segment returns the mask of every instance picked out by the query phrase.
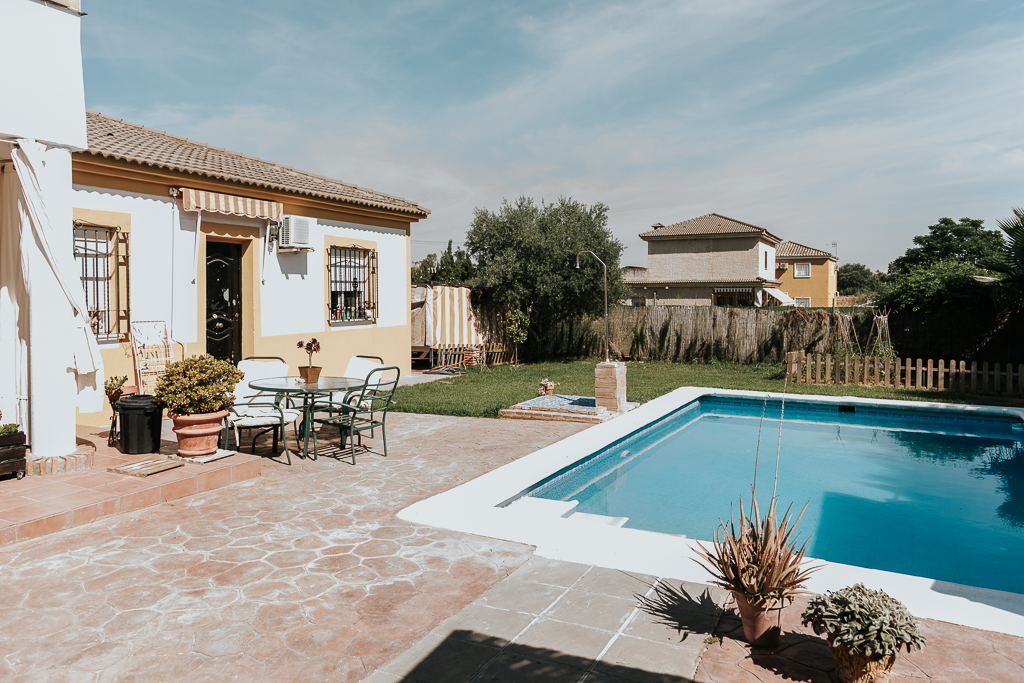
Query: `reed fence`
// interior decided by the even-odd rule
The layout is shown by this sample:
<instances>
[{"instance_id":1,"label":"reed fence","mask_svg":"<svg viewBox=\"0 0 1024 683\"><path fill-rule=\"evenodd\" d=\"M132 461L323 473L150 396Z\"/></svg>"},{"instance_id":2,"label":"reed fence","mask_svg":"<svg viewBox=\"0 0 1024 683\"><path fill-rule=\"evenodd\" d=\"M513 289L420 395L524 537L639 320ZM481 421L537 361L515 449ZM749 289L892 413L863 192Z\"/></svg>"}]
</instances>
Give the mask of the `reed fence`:
<instances>
[{"instance_id":1,"label":"reed fence","mask_svg":"<svg viewBox=\"0 0 1024 683\"><path fill-rule=\"evenodd\" d=\"M951 360L892 358L879 356L814 354L797 351L786 353L786 370L792 382L810 384L847 384L977 394L1011 394L1024 395L1024 363L1018 365L1015 371L1012 363L982 363Z\"/></svg>"}]
</instances>

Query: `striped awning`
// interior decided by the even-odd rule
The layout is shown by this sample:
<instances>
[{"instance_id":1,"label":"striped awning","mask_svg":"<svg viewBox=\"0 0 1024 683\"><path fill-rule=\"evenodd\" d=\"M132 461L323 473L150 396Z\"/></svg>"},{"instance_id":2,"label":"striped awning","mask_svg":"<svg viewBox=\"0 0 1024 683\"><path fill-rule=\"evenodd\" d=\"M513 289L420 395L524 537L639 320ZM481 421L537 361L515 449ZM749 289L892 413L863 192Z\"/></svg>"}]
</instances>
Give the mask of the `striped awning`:
<instances>
[{"instance_id":1,"label":"striped awning","mask_svg":"<svg viewBox=\"0 0 1024 683\"><path fill-rule=\"evenodd\" d=\"M182 188L183 194L183 208L188 211L203 211L267 219L281 223L284 219L284 213L283 204L275 202L187 188Z\"/></svg>"},{"instance_id":2,"label":"striped awning","mask_svg":"<svg viewBox=\"0 0 1024 683\"><path fill-rule=\"evenodd\" d=\"M753 288L751 287L714 287L714 293L753 293Z\"/></svg>"}]
</instances>

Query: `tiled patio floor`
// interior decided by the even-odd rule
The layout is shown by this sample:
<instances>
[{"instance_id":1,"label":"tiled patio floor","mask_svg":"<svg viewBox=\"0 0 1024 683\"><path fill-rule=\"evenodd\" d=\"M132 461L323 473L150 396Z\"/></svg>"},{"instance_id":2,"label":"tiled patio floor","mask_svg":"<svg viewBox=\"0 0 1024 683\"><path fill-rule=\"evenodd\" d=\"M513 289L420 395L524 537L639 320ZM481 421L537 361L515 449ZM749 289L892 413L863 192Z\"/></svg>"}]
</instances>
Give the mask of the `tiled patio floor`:
<instances>
[{"instance_id":1,"label":"tiled patio floor","mask_svg":"<svg viewBox=\"0 0 1024 683\"><path fill-rule=\"evenodd\" d=\"M125 455L106 444L105 429L79 426L78 436L96 446L93 468L67 474L44 476L29 476L19 480L12 477L0 480L0 546L35 538L88 523L101 518L137 510L164 502L226 486L259 476L261 460L247 454L239 454L205 464L189 464L142 478L107 473L107 468L145 459L146 455ZM165 424L161 453L170 454L177 452L176 442L169 420Z\"/></svg>"},{"instance_id":2,"label":"tiled patio floor","mask_svg":"<svg viewBox=\"0 0 1024 683\"><path fill-rule=\"evenodd\" d=\"M146 681L303 680L358 681L391 659L521 565L531 554L529 547L413 525L395 518L395 513L410 503L451 487L585 428L581 425L510 422L396 414L389 417L389 457L363 453L355 466L325 456L315 462L295 460L293 468L264 459L262 477L249 481L0 548L0 680ZM379 452L380 435L367 441Z\"/></svg>"}]
</instances>

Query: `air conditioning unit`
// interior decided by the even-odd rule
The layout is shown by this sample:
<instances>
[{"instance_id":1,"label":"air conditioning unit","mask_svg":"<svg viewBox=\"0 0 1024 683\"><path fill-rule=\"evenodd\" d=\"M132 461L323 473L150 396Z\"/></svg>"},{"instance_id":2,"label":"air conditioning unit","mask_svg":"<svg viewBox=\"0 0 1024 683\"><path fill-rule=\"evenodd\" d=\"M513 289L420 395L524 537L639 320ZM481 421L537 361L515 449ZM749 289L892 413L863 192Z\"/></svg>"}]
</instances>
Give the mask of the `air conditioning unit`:
<instances>
[{"instance_id":1,"label":"air conditioning unit","mask_svg":"<svg viewBox=\"0 0 1024 683\"><path fill-rule=\"evenodd\" d=\"M789 264L784 262L776 262L775 266L776 270L786 270L789 268Z\"/></svg>"},{"instance_id":2,"label":"air conditioning unit","mask_svg":"<svg viewBox=\"0 0 1024 683\"><path fill-rule=\"evenodd\" d=\"M296 216L285 216L283 224L280 229L279 238L279 247L282 249L306 249L310 248L310 236L313 228L316 224L316 219L312 218Z\"/></svg>"}]
</instances>

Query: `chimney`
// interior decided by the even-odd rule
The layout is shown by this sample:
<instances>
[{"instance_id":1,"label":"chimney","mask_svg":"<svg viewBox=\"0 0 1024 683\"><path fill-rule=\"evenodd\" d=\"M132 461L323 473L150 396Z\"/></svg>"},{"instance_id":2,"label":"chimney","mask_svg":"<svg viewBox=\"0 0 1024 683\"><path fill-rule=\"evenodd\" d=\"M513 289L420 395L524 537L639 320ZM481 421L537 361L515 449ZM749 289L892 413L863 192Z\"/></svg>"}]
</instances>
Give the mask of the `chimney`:
<instances>
[{"instance_id":1,"label":"chimney","mask_svg":"<svg viewBox=\"0 0 1024 683\"><path fill-rule=\"evenodd\" d=\"M654 224L651 227L656 230L661 229L665 227L662 223L659 222Z\"/></svg>"}]
</instances>

